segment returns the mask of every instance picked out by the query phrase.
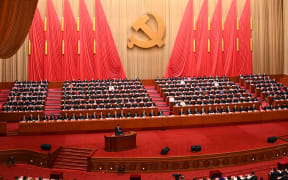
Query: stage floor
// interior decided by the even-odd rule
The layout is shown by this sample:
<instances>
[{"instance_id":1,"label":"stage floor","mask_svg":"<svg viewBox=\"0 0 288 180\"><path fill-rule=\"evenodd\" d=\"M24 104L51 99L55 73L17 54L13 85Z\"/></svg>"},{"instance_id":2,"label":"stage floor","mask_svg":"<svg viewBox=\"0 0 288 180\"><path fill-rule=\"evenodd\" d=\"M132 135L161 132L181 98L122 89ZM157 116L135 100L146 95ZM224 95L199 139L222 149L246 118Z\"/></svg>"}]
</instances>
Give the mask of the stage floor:
<instances>
[{"instance_id":1,"label":"stage floor","mask_svg":"<svg viewBox=\"0 0 288 180\"><path fill-rule=\"evenodd\" d=\"M160 153L161 149L167 146L170 147L170 152L165 156L182 156L197 155L232 152L267 147L287 143L279 139L276 143L272 144L267 143L267 137L274 136L288 135L288 122L276 122L274 123L263 123L240 125L227 126L205 127L181 129L156 130L138 131L137 134L137 148L132 150L119 152L106 152L104 149L104 135L111 135L113 132L104 133L58 134L52 134L28 136L14 136L0 137L0 150L13 149L27 149L37 151L41 151L40 146L43 143L50 143L53 151L60 146L68 147L89 148L98 150L94 153L94 157L161 157ZM191 145L202 145L202 151L197 153L192 153L190 150Z\"/></svg>"}]
</instances>

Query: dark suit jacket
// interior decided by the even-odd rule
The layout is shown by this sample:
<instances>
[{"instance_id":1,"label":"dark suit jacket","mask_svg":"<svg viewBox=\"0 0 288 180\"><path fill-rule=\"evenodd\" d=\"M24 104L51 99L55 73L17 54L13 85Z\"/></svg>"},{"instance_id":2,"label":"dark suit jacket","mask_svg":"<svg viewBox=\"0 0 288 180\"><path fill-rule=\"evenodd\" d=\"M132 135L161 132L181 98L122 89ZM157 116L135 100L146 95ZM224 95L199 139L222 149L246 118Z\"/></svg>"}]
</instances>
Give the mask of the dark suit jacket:
<instances>
[{"instance_id":1,"label":"dark suit jacket","mask_svg":"<svg viewBox=\"0 0 288 180\"><path fill-rule=\"evenodd\" d=\"M121 128L117 128L116 126L115 131L115 136L123 135L124 134Z\"/></svg>"}]
</instances>

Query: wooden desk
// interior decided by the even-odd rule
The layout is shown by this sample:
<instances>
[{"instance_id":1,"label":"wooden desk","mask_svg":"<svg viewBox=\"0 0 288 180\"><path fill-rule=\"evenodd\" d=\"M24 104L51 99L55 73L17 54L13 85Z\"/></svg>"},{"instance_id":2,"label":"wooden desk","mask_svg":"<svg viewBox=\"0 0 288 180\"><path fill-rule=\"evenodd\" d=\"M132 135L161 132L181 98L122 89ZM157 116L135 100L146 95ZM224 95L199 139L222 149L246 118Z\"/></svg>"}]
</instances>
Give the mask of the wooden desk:
<instances>
[{"instance_id":1,"label":"wooden desk","mask_svg":"<svg viewBox=\"0 0 288 180\"><path fill-rule=\"evenodd\" d=\"M126 134L118 136L113 136L115 135L109 136L104 136L105 138L105 150L109 152L114 152L127 150L131 149L136 148L136 132L132 131L131 131Z\"/></svg>"},{"instance_id":2,"label":"wooden desk","mask_svg":"<svg viewBox=\"0 0 288 180\"><path fill-rule=\"evenodd\" d=\"M7 125L6 121L0 121L0 136L6 136L7 134Z\"/></svg>"},{"instance_id":3,"label":"wooden desk","mask_svg":"<svg viewBox=\"0 0 288 180\"><path fill-rule=\"evenodd\" d=\"M134 117L134 113L137 112L138 114L142 114L144 110L148 116L152 109L155 114L158 114L158 107L152 106L154 107L144 107L134 108L136 107L130 108L119 108L95 109L77 110L69 110L61 111L62 116L65 116L63 115L67 114L71 117L74 113L77 117L78 116L81 114L85 117L87 113L91 116L95 113L97 116L98 118L102 111L103 116L104 115L108 115L106 114L110 113L112 117L116 111L117 115L119 115L123 110L123 112L126 116L129 111Z\"/></svg>"},{"instance_id":4,"label":"wooden desk","mask_svg":"<svg viewBox=\"0 0 288 180\"><path fill-rule=\"evenodd\" d=\"M237 113L214 114L212 115L208 114L202 115L190 115L192 116L185 115L181 116L181 115L168 116L158 117L159 116L153 117L125 118L123 119L115 118L116 119L90 120L61 121L33 122L29 123L25 122L19 122L19 134L26 134L62 133L81 132L93 132L114 131L114 129L117 124L121 124L122 127L126 129L157 129L181 127L193 127L209 125L221 125L225 124L266 122L273 121L277 122L281 120L288 120L288 110L276 110L274 111L268 111Z\"/></svg>"},{"instance_id":5,"label":"wooden desk","mask_svg":"<svg viewBox=\"0 0 288 180\"><path fill-rule=\"evenodd\" d=\"M207 113L209 109L210 106L211 108L211 110L214 111L216 107L220 112L220 110L222 106L225 110L227 109L229 105L230 110L232 111L235 105L236 105L237 108L241 108L239 107L243 106L243 108L247 108L248 106L253 107L254 104L255 106L255 107L258 111L261 104L260 102L241 102L243 103L238 103L220 104L202 105L195 105L177 106L173 106L173 111L174 115L178 115L182 108L185 114L189 108L193 113L196 107L199 113L203 107L206 113Z\"/></svg>"},{"instance_id":6,"label":"wooden desk","mask_svg":"<svg viewBox=\"0 0 288 180\"><path fill-rule=\"evenodd\" d=\"M34 118L36 117L37 119L38 115L39 115L41 119L44 115L44 111L35 111L33 112L0 112L0 120L3 121L12 122L16 122L20 121L23 117L24 116L26 116L27 119L31 114Z\"/></svg>"}]
</instances>

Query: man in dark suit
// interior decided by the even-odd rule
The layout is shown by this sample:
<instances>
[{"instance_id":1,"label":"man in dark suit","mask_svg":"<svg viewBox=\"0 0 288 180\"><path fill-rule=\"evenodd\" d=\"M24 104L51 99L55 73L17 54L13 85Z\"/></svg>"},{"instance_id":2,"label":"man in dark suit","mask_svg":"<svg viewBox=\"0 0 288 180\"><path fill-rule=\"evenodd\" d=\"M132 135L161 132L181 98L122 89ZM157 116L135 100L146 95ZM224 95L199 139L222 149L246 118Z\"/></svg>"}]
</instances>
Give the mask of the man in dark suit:
<instances>
[{"instance_id":1,"label":"man in dark suit","mask_svg":"<svg viewBox=\"0 0 288 180\"><path fill-rule=\"evenodd\" d=\"M124 133L120 127L120 126L118 123L117 126L115 128L115 136L123 135Z\"/></svg>"}]
</instances>

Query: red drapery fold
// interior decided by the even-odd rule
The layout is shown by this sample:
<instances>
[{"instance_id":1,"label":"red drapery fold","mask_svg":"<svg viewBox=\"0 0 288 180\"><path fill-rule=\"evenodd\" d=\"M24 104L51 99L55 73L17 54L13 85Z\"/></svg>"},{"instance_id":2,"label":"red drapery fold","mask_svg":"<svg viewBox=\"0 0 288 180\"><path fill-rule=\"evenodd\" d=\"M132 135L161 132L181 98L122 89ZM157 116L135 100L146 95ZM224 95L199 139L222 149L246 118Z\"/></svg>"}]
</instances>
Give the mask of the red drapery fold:
<instances>
[{"instance_id":1,"label":"red drapery fold","mask_svg":"<svg viewBox=\"0 0 288 180\"><path fill-rule=\"evenodd\" d=\"M210 72L209 74L213 76L219 75L223 75L223 71L222 52L222 0L218 0L214 13L212 18L210 28L212 29L209 31L210 47L210 52L208 56L209 58L209 62L207 66L208 67L210 67ZM209 68L208 71L209 73Z\"/></svg>"},{"instance_id":2,"label":"red drapery fold","mask_svg":"<svg viewBox=\"0 0 288 180\"><path fill-rule=\"evenodd\" d=\"M126 77L125 72L116 47L108 24L106 18L105 14L102 7L101 2L100 0L95 0L95 31L96 37L95 35L96 45L96 53L97 65L95 68L95 76L101 79L103 79L118 78L116 79L122 78L122 79Z\"/></svg>"},{"instance_id":3,"label":"red drapery fold","mask_svg":"<svg viewBox=\"0 0 288 180\"><path fill-rule=\"evenodd\" d=\"M46 14L47 18L47 29L46 33L47 47L47 55L45 55L45 65L44 72L45 78L49 80L50 81L59 81L63 80L62 65L62 38L61 25L54 7L52 0L47 0L47 10Z\"/></svg>"},{"instance_id":4,"label":"red drapery fold","mask_svg":"<svg viewBox=\"0 0 288 180\"><path fill-rule=\"evenodd\" d=\"M223 74L230 76L239 75L237 72L237 23L237 4L236 0L232 0L232 3L230 8L228 12L224 27L223 37L224 41L224 48L223 59L224 65Z\"/></svg>"},{"instance_id":5,"label":"red drapery fold","mask_svg":"<svg viewBox=\"0 0 288 180\"><path fill-rule=\"evenodd\" d=\"M191 70L192 71L196 74L193 75L202 75L200 76L206 75L209 73L208 69L210 66L207 61L208 55L208 0L204 0L202 7L200 11L196 25L196 32L195 36L196 46L196 63Z\"/></svg>"},{"instance_id":6,"label":"red drapery fold","mask_svg":"<svg viewBox=\"0 0 288 180\"><path fill-rule=\"evenodd\" d=\"M38 0L1 0L0 3L0 58L8 58L15 54L20 47L23 43L29 31L33 18L35 11L37 7Z\"/></svg>"},{"instance_id":7,"label":"red drapery fold","mask_svg":"<svg viewBox=\"0 0 288 180\"><path fill-rule=\"evenodd\" d=\"M238 60L239 74L252 74L253 72L252 64L252 60L251 43L250 44L251 37L251 33L250 20L251 16L250 5L250 0L246 0L246 2L239 21L239 53Z\"/></svg>"},{"instance_id":8,"label":"red drapery fold","mask_svg":"<svg viewBox=\"0 0 288 180\"><path fill-rule=\"evenodd\" d=\"M95 77L94 76L96 70L96 62L95 57L93 53L93 50L95 35L93 32L93 24L88 11L85 3L84 0L80 0L80 79L84 80L85 79L90 80Z\"/></svg>"},{"instance_id":9,"label":"red drapery fold","mask_svg":"<svg viewBox=\"0 0 288 180\"><path fill-rule=\"evenodd\" d=\"M77 32L77 24L76 22L68 0L64 0L64 32L61 31L61 25L51 0L47 0L47 20L46 24L47 30L45 33L43 23L39 14L35 17L35 21L30 33L30 40L32 40L32 49L31 56L29 59L29 78L34 79L47 79L51 81L60 81L76 79L93 79L125 78L126 76L117 50L100 1L98 0L95 1L95 33L93 30L93 24L86 6L84 0L80 0L80 32ZM47 41L47 55L45 52L45 41ZM80 42L80 50L78 55L78 42ZM63 41L64 39L64 53L62 55ZM95 42L95 53L94 50L94 40ZM37 64L37 73L35 69Z\"/></svg>"},{"instance_id":10,"label":"red drapery fold","mask_svg":"<svg viewBox=\"0 0 288 180\"><path fill-rule=\"evenodd\" d=\"M43 29L44 25L43 21L40 14L39 10L37 9L34 16L29 35L30 45L30 53L28 61L28 79L34 81L40 81L38 80L44 79L44 59L45 41L45 37Z\"/></svg>"},{"instance_id":11,"label":"red drapery fold","mask_svg":"<svg viewBox=\"0 0 288 180\"><path fill-rule=\"evenodd\" d=\"M79 77L79 63L78 46L79 34L77 31L77 24L72 11L70 4L68 0L64 0L64 31L63 35L64 45L63 68L63 76L62 80L69 80L78 79Z\"/></svg>"},{"instance_id":12,"label":"red drapery fold","mask_svg":"<svg viewBox=\"0 0 288 180\"><path fill-rule=\"evenodd\" d=\"M180 77L192 75L191 70L192 62L195 57L193 51L194 29L193 31L194 19L193 4L193 0L189 0L188 4L186 8L185 13L182 20L177 36L171 56L166 71L165 76L166 78L171 77Z\"/></svg>"}]
</instances>

